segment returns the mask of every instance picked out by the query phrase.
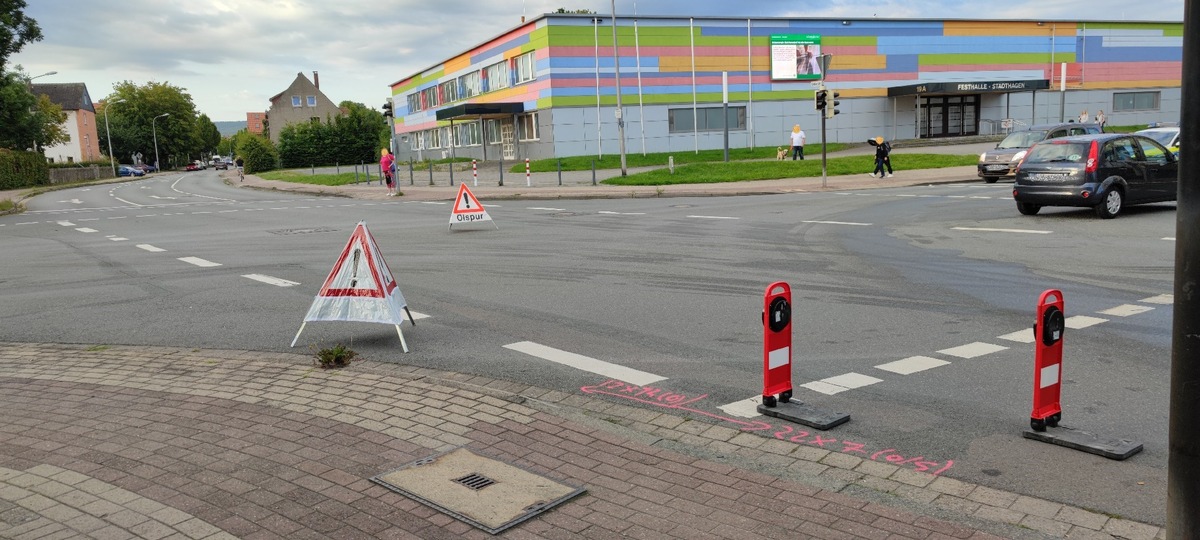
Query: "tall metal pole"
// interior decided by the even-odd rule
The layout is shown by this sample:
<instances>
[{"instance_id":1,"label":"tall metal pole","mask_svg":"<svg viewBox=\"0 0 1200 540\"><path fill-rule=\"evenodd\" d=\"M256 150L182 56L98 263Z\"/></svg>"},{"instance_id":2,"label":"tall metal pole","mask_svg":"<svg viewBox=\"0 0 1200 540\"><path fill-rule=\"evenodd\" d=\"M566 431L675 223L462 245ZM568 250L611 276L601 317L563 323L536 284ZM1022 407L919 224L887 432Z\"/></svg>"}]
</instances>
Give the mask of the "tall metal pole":
<instances>
[{"instance_id":1,"label":"tall metal pole","mask_svg":"<svg viewBox=\"0 0 1200 540\"><path fill-rule=\"evenodd\" d=\"M152 132L154 140L155 152L155 170L161 170L159 159L157 140L156 136L156 132L155 121L159 118L169 116L170 113L164 113L157 116L152 119Z\"/></svg>"},{"instance_id":2,"label":"tall metal pole","mask_svg":"<svg viewBox=\"0 0 1200 540\"><path fill-rule=\"evenodd\" d=\"M616 116L618 129L621 176L627 177L626 146L622 103L622 99L619 58L617 36L617 23L615 11L615 0L610 0L613 14L612 25L613 47L614 67L616 91Z\"/></svg>"},{"instance_id":3,"label":"tall metal pole","mask_svg":"<svg viewBox=\"0 0 1200 540\"><path fill-rule=\"evenodd\" d=\"M1169 540L1200 538L1200 480L1200 403L1200 347L1200 299L1193 294L1200 279L1200 267L1195 262L1200 259L1200 178L1193 167L1179 167L1176 219L1175 269L1169 425L1168 489L1166 536ZM1200 87L1200 30L1192 9L1194 2L1184 2L1184 20L1181 91L1181 130L1191 133L1200 128L1200 99L1194 94ZM1180 147L1180 163L1195 163L1200 157L1200 146L1187 144Z\"/></svg>"},{"instance_id":4,"label":"tall metal pole","mask_svg":"<svg viewBox=\"0 0 1200 540\"><path fill-rule=\"evenodd\" d=\"M723 116L724 154L724 161L729 163L729 140L728 89L728 72L723 70L722 77Z\"/></svg>"},{"instance_id":5,"label":"tall metal pole","mask_svg":"<svg viewBox=\"0 0 1200 540\"><path fill-rule=\"evenodd\" d=\"M116 177L115 160L113 153L111 141L111 136L109 128L108 113L109 106L124 102L124 98L105 103L104 112L106 132L106 136L108 145L108 153L110 157L110 163L112 170L113 176Z\"/></svg>"}]
</instances>

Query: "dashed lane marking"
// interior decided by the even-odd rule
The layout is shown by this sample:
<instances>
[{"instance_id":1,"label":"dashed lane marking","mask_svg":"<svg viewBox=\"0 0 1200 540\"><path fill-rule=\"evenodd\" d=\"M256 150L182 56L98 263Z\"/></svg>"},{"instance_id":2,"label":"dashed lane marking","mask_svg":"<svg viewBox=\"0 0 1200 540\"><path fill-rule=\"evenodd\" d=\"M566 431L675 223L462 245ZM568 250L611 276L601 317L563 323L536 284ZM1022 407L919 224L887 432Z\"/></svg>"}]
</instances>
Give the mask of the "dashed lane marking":
<instances>
[{"instance_id":1,"label":"dashed lane marking","mask_svg":"<svg viewBox=\"0 0 1200 540\"><path fill-rule=\"evenodd\" d=\"M702 219L725 220L736 220L740 219L739 217L721 216L694 215L689 215L685 217L691 218Z\"/></svg>"},{"instance_id":2,"label":"dashed lane marking","mask_svg":"<svg viewBox=\"0 0 1200 540\"><path fill-rule=\"evenodd\" d=\"M201 258L195 257L181 257L183 258L178 258L178 260L201 267L212 267L221 266L221 263L212 262Z\"/></svg>"},{"instance_id":3,"label":"dashed lane marking","mask_svg":"<svg viewBox=\"0 0 1200 540\"><path fill-rule=\"evenodd\" d=\"M950 362L924 356L915 356L875 366L878 369L903 375L907 375L950 364Z\"/></svg>"},{"instance_id":4,"label":"dashed lane marking","mask_svg":"<svg viewBox=\"0 0 1200 540\"><path fill-rule=\"evenodd\" d=\"M86 227L80 227L75 229L76 231L84 233L93 233L98 232L98 230Z\"/></svg>"},{"instance_id":5,"label":"dashed lane marking","mask_svg":"<svg viewBox=\"0 0 1200 540\"><path fill-rule=\"evenodd\" d=\"M1117 306L1097 313L1114 316L1123 317L1144 313L1153 310L1153 307L1128 304Z\"/></svg>"},{"instance_id":6,"label":"dashed lane marking","mask_svg":"<svg viewBox=\"0 0 1200 540\"><path fill-rule=\"evenodd\" d=\"M1176 238L1174 237L1163 237L1162 240L1167 241L1176 241Z\"/></svg>"},{"instance_id":7,"label":"dashed lane marking","mask_svg":"<svg viewBox=\"0 0 1200 540\"><path fill-rule=\"evenodd\" d=\"M135 246L149 252L163 252L167 250L148 244L138 244Z\"/></svg>"},{"instance_id":8,"label":"dashed lane marking","mask_svg":"<svg viewBox=\"0 0 1200 540\"><path fill-rule=\"evenodd\" d=\"M952 230L988 232L1014 233L1023 234L1051 234L1053 231L1039 230L1015 229L990 228L958 227L952 227Z\"/></svg>"},{"instance_id":9,"label":"dashed lane marking","mask_svg":"<svg viewBox=\"0 0 1200 540\"><path fill-rule=\"evenodd\" d=\"M1035 339L1034 333L1032 328L1022 330L999 336L996 338L1022 343L1033 343Z\"/></svg>"},{"instance_id":10,"label":"dashed lane marking","mask_svg":"<svg viewBox=\"0 0 1200 540\"><path fill-rule=\"evenodd\" d=\"M761 415L757 410L757 405L761 402L762 396L757 395L752 397L716 407L729 415L744 418L753 418Z\"/></svg>"},{"instance_id":11,"label":"dashed lane marking","mask_svg":"<svg viewBox=\"0 0 1200 540\"><path fill-rule=\"evenodd\" d=\"M117 235L109 235L105 237L109 239L112 241L126 241L129 239L128 238L116 236Z\"/></svg>"},{"instance_id":12,"label":"dashed lane marking","mask_svg":"<svg viewBox=\"0 0 1200 540\"><path fill-rule=\"evenodd\" d=\"M939 353L966 359L974 358L1007 349L1007 347L983 342L975 342L965 345L937 351Z\"/></svg>"},{"instance_id":13,"label":"dashed lane marking","mask_svg":"<svg viewBox=\"0 0 1200 540\"><path fill-rule=\"evenodd\" d=\"M1065 327L1073 329L1082 329L1102 323L1107 322L1107 319L1080 315L1067 318L1065 321Z\"/></svg>"},{"instance_id":14,"label":"dashed lane marking","mask_svg":"<svg viewBox=\"0 0 1200 540\"><path fill-rule=\"evenodd\" d=\"M264 283L281 287L289 287L301 284L301 283L266 275L258 274L248 274L241 276L246 278Z\"/></svg>"},{"instance_id":15,"label":"dashed lane marking","mask_svg":"<svg viewBox=\"0 0 1200 540\"><path fill-rule=\"evenodd\" d=\"M526 207L527 210L550 211L566 211L562 208L542 207Z\"/></svg>"},{"instance_id":16,"label":"dashed lane marking","mask_svg":"<svg viewBox=\"0 0 1200 540\"><path fill-rule=\"evenodd\" d=\"M845 391L879 383L883 380L877 378L853 372L845 374L807 383L800 386L822 393L831 395Z\"/></svg>"},{"instance_id":17,"label":"dashed lane marking","mask_svg":"<svg viewBox=\"0 0 1200 540\"><path fill-rule=\"evenodd\" d=\"M1169 305L1173 304L1173 294L1163 294L1151 297L1140 300L1140 302L1158 304Z\"/></svg>"},{"instance_id":18,"label":"dashed lane marking","mask_svg":"<svg viewBox=\"0 0 1200 540\"><path fill-rule=\"evenodd\" d=\"M504 345L505 348L606 377L641 386L644 386L667 379L664 377L565 351L528 341Z\"/></svg>"},{"instance_id":19,"label":"dashed lane marking","mask_svg":"<svg viewBox=\"0 0 1200 540\"><path fill-rule=\"evenodd\" d=\"M73 227L76 225L75 224L69 221L57 221L56 223L61 226L66 227Z\"/></svg>"},{"instance_id":20,"label":"dashed lane marking","mask_svg":"<svg viewBox=\"0 0 1200 540\"><path fill-rule=\"evenodd\" d=\"M861 226L868 226L872 225L871 223L849 222L832 221L812 220L806 220L801 223L821 224L838 225Z\"/></svg>"}]
</instances>

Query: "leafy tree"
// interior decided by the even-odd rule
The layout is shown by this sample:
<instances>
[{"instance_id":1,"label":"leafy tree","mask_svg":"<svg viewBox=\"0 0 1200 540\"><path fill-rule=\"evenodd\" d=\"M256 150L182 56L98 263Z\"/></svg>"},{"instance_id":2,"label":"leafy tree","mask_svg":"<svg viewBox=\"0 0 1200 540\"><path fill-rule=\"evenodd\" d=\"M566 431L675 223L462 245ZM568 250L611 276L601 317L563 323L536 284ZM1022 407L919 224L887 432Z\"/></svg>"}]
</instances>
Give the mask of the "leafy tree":
<instances>
[{"instance_id":1,"label":"leafy tree","mask_svg":"<svg viewBox=\"0 0 1200 540\"><path fill-rule=\"evenodd\" d=\"M206 114L201 114L196 120L194 128L195 132L194 135L197 151L202 154L211 154L217 150L222 138L219 130Z\"/></svg>"},{"instance_id":2,"label":"leafy tree","mask_svg":"<svg viewBox=\"0 0 1200 540\"><path fill-rule=\"evenodd\" d=\"M8 58L22 49L25 44L42 40L43 36L37 23L34 19L26 17L23 11L27 5L24 0L0 0L0 71L4 70Z\"/></svg>"},{"instance_id":3,"label":"leafy tree","mask_svg":"<svg viewBox=\"0 0 1200 540\"><path fill-rule=\"evenodd\" d=\"M277 151L269 139L247 133L245 137L238 138L237 155L243 159L246 173L254 173L272 170L276 169L279 158Z\"/></svg>"},{"instance_id":4,"label":"leafy tree","mask_svg":"<svg viewBox=\"0 0 1200 540\"><path fill-rule=\"evenodd\" d=\"M387 140L387 123L381 112L371 109L360 103L345 101L339 105L347 113L322 123L295 124L285 127L280 134L279 150L281 166L289 168L323 165L370 163L376 161L378 149L388 144L380 145L381 140Z\"/></svg>"},{"instance_id":5,"label":"leafy tree","mask_svg":"<svg viewBox=\"0 0 1200 540\"><path fill-rule=\"evenodd\" d=\"M132 153L141 153L145 162L153 162L155 153L155 138L159 154L164 163L181 163L188 160L187 156L201 153L201 144L196 137L197 114L191 96L181 88L165 83L152 82L139 86L129 81L114 84L114 91L104 101L111 103L121 99L125 102L113 106L109 113L113 150L119 160L128 162Z\"/></svg>"},{"instance_id":6,"label":"leafy tree","mask_svg":"<svg viewBox=\"0 0 1200 540\"><path fill-rule=\"evenodd\" d=\"M18 71L4 73L0 80L0 147L18 150L30 149L36 143L38 148L69 142L70 138L65 126L67 116L59 105L55 104L45 95L35 96L32 92L26 76Z\"/></svg>"}]
</instances>

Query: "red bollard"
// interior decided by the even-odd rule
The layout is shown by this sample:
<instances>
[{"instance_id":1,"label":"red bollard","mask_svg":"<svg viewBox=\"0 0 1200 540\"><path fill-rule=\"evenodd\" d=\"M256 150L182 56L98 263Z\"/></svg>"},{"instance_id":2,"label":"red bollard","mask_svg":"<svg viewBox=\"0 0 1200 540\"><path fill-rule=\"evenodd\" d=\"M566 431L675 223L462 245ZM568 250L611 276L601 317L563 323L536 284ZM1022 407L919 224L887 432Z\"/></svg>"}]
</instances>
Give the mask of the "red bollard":
<instances>
[{"instance_id":1,"label":"red bollard","mask_svg":"<svg viewBox=\"0 0 1200 540\"><path fill-rule=\"evenodd\" d=\"M1065 329L1064 300L1060 290L1051 289L1042 293L1039 299L1034 329L1035 345L1035 362L1033 396L1033 406L1030 419L1031 429L1040 432L1045 431L1047 426L1056 427L1061 419L1061 410L1060 399L1061 395L1063 334Z\"/></svg>"},{"instance_id":2,"label":"red bollard","mask_svg":"<svg viewBox=\"0 0 1200 540\"><path fill-rule=\"evenodd\" d=\"M792 346L791 303L790 286L785 282L775 282L768 286L764 294L763 315L764 332L763 349L763 405L767 407L776 407L776 393L780 402L788 403L792 396L792 379L791 374Z\"/></svg>"},{"instance_id":3,"label":"red bollard","mask_svg":"<svg viewBox=\"0 0 1200 540\"><path fill-rule=\"evenodd\" d=\"M473 181L474 187L478 187L477 161L474 158L472 161Z\"/></svg>"},{"instance_id":4,"label":"red bollard","mask_svg":"<svg viewBox=\"0 0 1200 540\"><path fill-rule=\"evenodd\" d=\"M526 158L525 161L526 171L527 183L527 187L531 186L530 169L530 162L529 158Z\"/></svg>"}]
</instances>

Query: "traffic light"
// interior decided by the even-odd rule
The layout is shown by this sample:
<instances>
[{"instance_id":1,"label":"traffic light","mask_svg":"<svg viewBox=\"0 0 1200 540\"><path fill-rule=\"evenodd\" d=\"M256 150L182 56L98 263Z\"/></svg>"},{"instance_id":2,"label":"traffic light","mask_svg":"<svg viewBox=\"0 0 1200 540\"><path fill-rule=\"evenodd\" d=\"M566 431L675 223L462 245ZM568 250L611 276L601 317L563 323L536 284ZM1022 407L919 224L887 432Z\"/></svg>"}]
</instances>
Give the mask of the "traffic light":
<instances>
[{"instance_id":1,"label":"traffic light","mask_svg":"<svg viewBox=\"0 0 1200 540\"><path fill-rule=\"evenodd\" d=\"M826 118L832 118L841 112L835 108L841 103L837 99L841 94L833 90L828 98L822 98L822 103L827 99L832 102L825 106L825 114Z\"/></svg>"},{"instance_id":2,"label":"traffic light","mask_svg":"<svg viewBox=\"0 0 1200 540\"><path fill-rule=\"evenodd\" d=\"M385 118L389 118L393 117L393 102L389 99L383 106L383 114Z\"/></svg>"},{"instance_id":3,"label":"traffic light","mask_svg":"<svg viewBox=\"0 0 1200 540\"><path fill-rule=\"evenodd\" d=\"M820 89L815 92L815 109L819 111L824 111L827 107L827 91L823 89Z\"/></svg>"}]
</instances>

